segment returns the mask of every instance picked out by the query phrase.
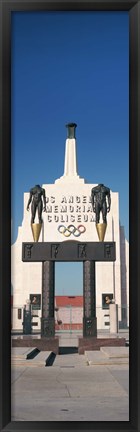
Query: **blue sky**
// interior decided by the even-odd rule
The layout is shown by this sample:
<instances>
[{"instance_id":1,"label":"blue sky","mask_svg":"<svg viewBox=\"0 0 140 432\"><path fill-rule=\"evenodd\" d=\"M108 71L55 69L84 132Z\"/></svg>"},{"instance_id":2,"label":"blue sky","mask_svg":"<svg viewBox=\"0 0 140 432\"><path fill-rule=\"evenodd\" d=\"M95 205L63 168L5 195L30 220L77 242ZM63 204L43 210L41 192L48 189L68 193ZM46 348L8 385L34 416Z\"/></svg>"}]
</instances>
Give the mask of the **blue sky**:
<instances>
[{"instance_id":1,"label":"blue sky","mask_svg":"<svg viewBox=\"0 0 140 432\"><path fill-rule=\"evenodd\" d=\"M28 191L35 184L54 183L55 179L63 175L66 132L65 124L69 122L77 122L76 135L77 139L78 173L90 183L103 183L115 192L119 192L120 198L120 220L125 229L126 238L128 239L129 231L129 205L128 201L129 167L129 61L129 18L127 12L72 12L12 12L12 19L12 120L12 242L16 241L18 225L21 225L23 216L23 193ZM64 277L72 264L68 263L64 265L57 264L56 272L60 293L65 294L66 279L62 284L62 272ZM81 294L82 274L82 264L73 264L77 293ZM69 286L74 286L71 280Z\"/></svg>"}]
</instances>

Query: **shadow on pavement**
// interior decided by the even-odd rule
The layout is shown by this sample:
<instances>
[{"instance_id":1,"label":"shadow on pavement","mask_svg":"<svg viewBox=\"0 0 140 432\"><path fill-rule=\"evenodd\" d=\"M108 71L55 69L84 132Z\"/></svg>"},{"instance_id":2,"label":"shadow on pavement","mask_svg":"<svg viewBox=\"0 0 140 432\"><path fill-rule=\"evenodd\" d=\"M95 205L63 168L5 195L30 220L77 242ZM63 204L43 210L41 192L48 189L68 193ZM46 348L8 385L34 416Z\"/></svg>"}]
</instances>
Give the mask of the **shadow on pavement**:
<instances>
[{"instance_id":1,"label":"shadow on pavement","mask_svg":"<svg viewBox=\"0 0 140 432\"><path fill-rule=\"evenodd\" d=\"M78 347L67 347L63 346L65 347L59 347L59 355L70 354L78 353Z\"/></svg>"}]
</instances>

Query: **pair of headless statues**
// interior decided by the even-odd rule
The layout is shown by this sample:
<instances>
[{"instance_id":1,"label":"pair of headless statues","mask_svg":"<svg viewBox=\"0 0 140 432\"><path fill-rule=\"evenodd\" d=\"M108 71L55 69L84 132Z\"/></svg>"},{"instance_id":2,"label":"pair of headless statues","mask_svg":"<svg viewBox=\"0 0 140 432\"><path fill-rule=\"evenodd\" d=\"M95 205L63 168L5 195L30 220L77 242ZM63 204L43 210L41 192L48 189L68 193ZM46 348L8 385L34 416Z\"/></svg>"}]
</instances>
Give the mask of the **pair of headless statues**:
<instances>
[{"instance_id":1,"label":"pair of headless statues","mask_svg":"<svg viewBox=\"0 0 140 432\"><path fill-rule=\"evenodd\" d=\"M100 222L100 213L102 213L103 223L107 223L107 214L110 210L111 202L110 189L102 184L98 184L97 186L92 188L91 193L92 204L93 210L96 215L96 224ZM35 220L36 212L38 209L38 215L39 223L42 223L42 211L46 211L46 204L45 189L43 189L40 185L36 185L30 190L30 194L27 206L27 210L29 210L30 202L31 204L31 223L33 224ZM44 203L44 208L43 206Z\"/></svg>"}]
</instances>

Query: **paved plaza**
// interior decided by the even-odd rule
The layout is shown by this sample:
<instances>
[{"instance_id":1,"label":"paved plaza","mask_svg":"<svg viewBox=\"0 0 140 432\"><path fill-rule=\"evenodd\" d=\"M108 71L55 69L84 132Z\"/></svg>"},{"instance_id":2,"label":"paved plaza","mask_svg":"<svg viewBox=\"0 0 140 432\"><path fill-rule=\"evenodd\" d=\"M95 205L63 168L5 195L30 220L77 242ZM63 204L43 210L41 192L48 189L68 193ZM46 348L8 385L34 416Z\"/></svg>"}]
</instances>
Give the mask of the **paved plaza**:
<instances>
[{"instance_id":1,"label":"paved plaza","mask_svg":"<svg viewBox=\"0 0 140 432\"><path fill-rule=\"evenodd\" d=\"M77 353L77 349L78 338L76 334L64 334L59 337L60 354L53 357L50 366L46 366L46 360L51 358L51 352L39 352L32 358L31 351L34 349L24 348L12 348L12 384L11 389L12 411L12 421L129 421L129 347L107 347L103 348L99 351L87 351L83 356Z\"/></svg>"}]
</instances>

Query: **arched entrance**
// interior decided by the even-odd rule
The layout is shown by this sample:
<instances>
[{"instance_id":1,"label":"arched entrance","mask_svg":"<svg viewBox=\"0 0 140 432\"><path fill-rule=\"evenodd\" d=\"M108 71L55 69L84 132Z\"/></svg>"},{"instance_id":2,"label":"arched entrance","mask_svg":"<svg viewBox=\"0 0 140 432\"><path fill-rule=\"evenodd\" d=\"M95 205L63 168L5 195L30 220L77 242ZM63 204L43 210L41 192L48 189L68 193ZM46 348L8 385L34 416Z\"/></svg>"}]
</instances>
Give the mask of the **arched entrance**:
<instances>
[{"instance_id":1,"label":"arched entrance","mask_svg":"<svg viewBox=\"0 0 140 432\"><path fill-rule=\"evenodd\" d=\"M83 262L83 295L84 299L83 312L83 337L97 336L96 302L96 290L95 283L96 261L115 261L115 242L91 242L83 243L76 241L65 241L60 243L48 243L44 242L34 243L22 243L22 260L25 262L38 262L42 261L42 307L41 330L41 336L47 338L55 336L54 300L55 290L55 261L64 261Z\"/></svg>"}]
</instances>

